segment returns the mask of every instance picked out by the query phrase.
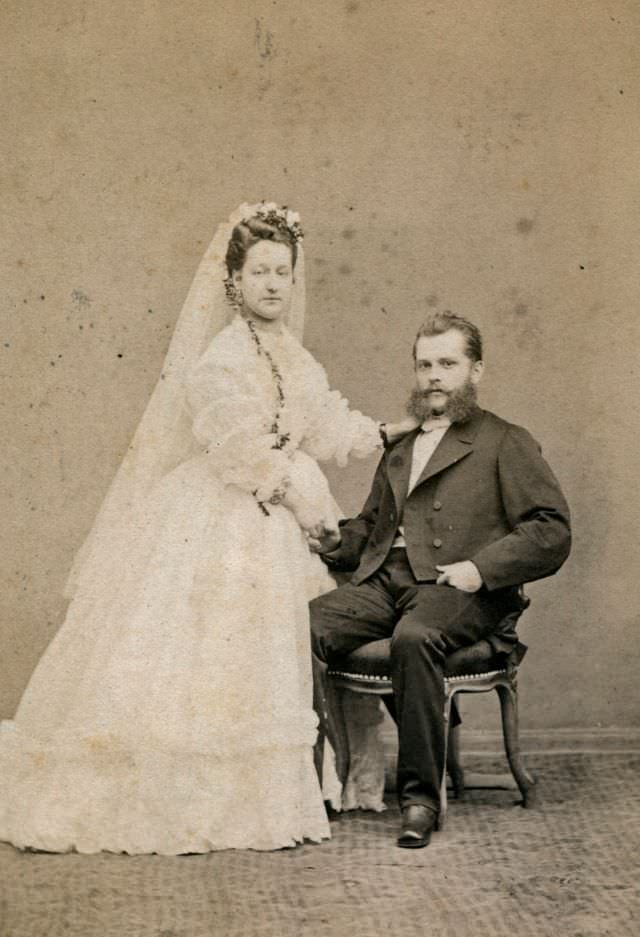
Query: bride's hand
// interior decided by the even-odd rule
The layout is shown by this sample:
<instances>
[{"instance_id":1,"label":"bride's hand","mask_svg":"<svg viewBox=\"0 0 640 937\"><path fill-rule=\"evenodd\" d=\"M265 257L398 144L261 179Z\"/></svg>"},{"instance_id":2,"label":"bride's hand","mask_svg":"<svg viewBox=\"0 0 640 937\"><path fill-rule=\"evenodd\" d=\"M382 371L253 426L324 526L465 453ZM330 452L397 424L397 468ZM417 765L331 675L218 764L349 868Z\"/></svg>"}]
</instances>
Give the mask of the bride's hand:
<instances>
[{"instance_id":1,"label":"bride's hand","mask_svg":"<svg viewBox=\"0 0 640 937\"><path fill-rule=\"evenodd\" d=\"M290 487L287 491L281 503L290 510L294 515L299 525L304 531L309 532L315 529L320 530L324 530L324 520L317 505L311 502L298 493L295 488Z\"/></svg>"},{"instance_id":2,"label":"bride's hand","mask_svg":"<svg viewBox=\"0 0 640 937\"><path fill-rule=\"evenodd\" d=\"M389 442L394 442L410 432L418 428L422 424L414 416L408 416L397 422L383 424L387 438Z\"/></svg>"},{"instance_id":3,"label":"bride's hand","mask_svg":"<svg viewBox=\"0 0 640 937\"><path fill-rule=\"evenodd\" d=\"M311 552L323 554L332 552L340 545L341 539L339 530L335 528L327 528L323 523L307 531L308 542Z\"/></svg>"}]
</instances>

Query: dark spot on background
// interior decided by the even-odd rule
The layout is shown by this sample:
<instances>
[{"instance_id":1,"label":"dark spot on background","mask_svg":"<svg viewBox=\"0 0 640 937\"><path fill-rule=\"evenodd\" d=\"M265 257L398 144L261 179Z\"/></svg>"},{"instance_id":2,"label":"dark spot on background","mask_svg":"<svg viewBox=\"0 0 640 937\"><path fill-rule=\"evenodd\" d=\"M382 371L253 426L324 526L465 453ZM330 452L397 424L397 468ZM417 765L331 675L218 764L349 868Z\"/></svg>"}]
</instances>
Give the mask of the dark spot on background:
<instances>
[{"instance_id":1,"label":"dark spot on background","mask_svg":"<svg viewBox=\"0 0 640 937\"><path fill-rule=\"evenodd\" d=\"M267 29L263 29L263 21L260 17L255 20L255 42L259 57L265 62L275 56L276 51L273 33Z\"/></svg>"},{"instance_id":2,"label":"dark spot on background","mask_svg":"<svg viewBox=\"0 0 640 937\"><path fill-rule=\"evenodd\" d=\"M429 294L426 298L427 307L428 306L432 308L436 306L438 302L438 298L437 294Z\"/></svg>"},{"instance_id":3,"label":"dark spot on background","mask_svg":"<svg viewBox=\"0 0 640 937\"><path fill-rule=\"evenodd\" d=\"M370 307L371 305L371 297L367 296L365 296L361 298L361 305L365 307Z\"/></svg>"},{"instance_id":4,"label":"dark spot on background","mask_svg":"<svg viewBox=\"0 0 640 937\"><path fill-rule=\"evenodd\" d=\"M314 263L319 266L325 266L328 262L326 259L318 257L317 257L313 259Z\"/></svg>"},{"instance_id":5,"label":"dark spot on background","mask_svg":"<svg viewBox=\"0 0 640 937\"><path fill-rule=\"evenodd\" d=\"M342 231L342 237L347 240L353 239L356 233L355 229L351 228L347 228Z\"/></svg>"},{"instance_id":6,"label":"dark spot on background","mask_svg":"<svg viewBox=\"0 0 640 937\"><path fill-rule=\"evenodd\" d=\"M381 251L387 253L385 252L389 252L389 245L386 243L382 243L381 246Z\"/></svg>"},{"instance_id":7,"label":"dark spot on background","mask_svg":"<svg viewBox=\"0 0 640 937\"><path fill-rule=\"evenodd\" d=\"M351 266L345 263L342 263L338 268L338 272L344 275L348 275L352 273L352 269Z\"/></svg>"},{"instance_id":8,"label":"dark spot on background","mask_svg":"<svg viewBox=\"0 0 640 937\"><path fill-rule=\"evenodd\" d=\"M71 298L73 302L77 304L80 308L89 306L91 304L91 300L89 296L81 289L74 289L71 293Z\"/></svg>"},{"instance_id":9,"label":"dark spot on background","mask_svg":"<svg viewBox=\"0 0 640 937\"><path fill-rule=\"evenodd\" d=\"M514 313L519 316L523 316L527 314L528 310L527 303L521 302L515 305L514 309Z\"/></svg>"},{"instance_id":10,"label":"dark spot on background","mask_svg":"<svg viewBox=\"0 0 640 937\"><path fill-rule=\"evenodd\" d=\"M581 264L579 266L580 270L585 270L585 266Z\"/></svg>"},{"instance_id":11,"label":"dark spot on background","mask_svg":"<svg viewBox=\"0 0 640 937\"><path fill-rule=\"evenodd\" d=\"M530 233L534 226L534 220L527 218L522 218L517 221L516 225L517 231L521 234L526 234Z\"/></svg>"},{"instance_id":12,"label":"dark spot on background","mask_svg":"<svg viewBox=\"0 0 640 937\"><path fill-rule=\"evenodd\" d=\"M347 2L345 6L346 12L350 14L357 12L359 8L360 4L355 0L350 0L350 2Z\"/></svg>"}]
</instances>

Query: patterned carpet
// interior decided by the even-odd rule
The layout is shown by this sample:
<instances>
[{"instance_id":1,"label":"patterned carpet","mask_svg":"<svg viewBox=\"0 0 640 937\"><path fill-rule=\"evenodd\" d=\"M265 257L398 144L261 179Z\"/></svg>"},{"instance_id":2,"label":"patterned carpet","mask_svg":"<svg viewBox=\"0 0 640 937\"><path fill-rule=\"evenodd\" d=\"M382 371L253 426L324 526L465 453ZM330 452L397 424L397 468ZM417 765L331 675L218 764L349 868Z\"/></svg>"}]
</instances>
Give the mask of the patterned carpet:
<instances>
[{"instance_id":1,"label":"patterned carpet","mask_svg":"<svg viewBox=\"0 0 640 937\"><path fill-rule=\"evenodd\" d=\"M400 850L393 844L399 819L394 805L384 814L349 814L335 819L331 842L268 854L230 852L176 858L24 854L0 844L0 937L259 937L372 937L379 934L407 937L623 937L637 934L640 917L640 755L529 755L526 762L539 779L539 806L526 811L514 805L514 793L503 791L471 791L466 802L451 802L447 825L426 850ZM482 770L501 768L482 762Z\"/></svg>"}]
</instances>

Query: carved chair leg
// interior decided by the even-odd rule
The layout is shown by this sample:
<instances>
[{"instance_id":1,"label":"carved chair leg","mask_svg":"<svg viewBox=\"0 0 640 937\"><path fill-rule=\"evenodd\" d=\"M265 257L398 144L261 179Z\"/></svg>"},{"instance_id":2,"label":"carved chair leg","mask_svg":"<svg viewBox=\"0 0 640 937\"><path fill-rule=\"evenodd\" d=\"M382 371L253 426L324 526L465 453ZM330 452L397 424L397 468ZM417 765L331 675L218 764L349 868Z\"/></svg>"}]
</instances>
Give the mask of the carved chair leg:
<instances>
[{"instance_id":1,"label":"carved chair leg","mask_svg":"<svg viewBox=\"0 0 640 937\"><path fill-rule=\"evenodd\" d=\"M313 677L314 707L319 718L318 738L314 750L314 760L319 779L322 783L322 760L324 753L324 739L327 738L333 747L336 759L336 772L342 786L346 783L349 766L349 746L340 697L341 691L328 677L326 665L313 656Z\"/></svg>"},{"instance_id":2,"label":"carved chair leg","mask_svg":"<svg viewBox=\"0 0 640 937\"><path fill-rule=\"evenodd\" d=\"M450 738L449 725L450 725L451 707L453 695L445 686L444 721L444 761L440 787L440 809L436 825L436 829L441 830L444 828L447 810L447 776L448 750Z\"/></svg>"},{"instance_id":3,"label":"carved chair leg","mask_svg":"<svg viewBox=\"0 0 640 937\"><path fill-rule=\"evenodd\" d=\"M319 783L321 788L323 783L323 769L325 742L325 733L322 725L319 725L317 736L313 751L315 769L317 774Z\"/></svg>"},{"instance_id":4,"label":"carved chair leg","mask_svg":"<svg viewBox=\"0 0 640 937\"><path fill-rule=\"evenodd\" d=\"M448 731L447 755L446 762L446 769L451 780L455 798L459 800L463 799L465 795L465 786L464 771L460 759L460 727L456 726L450 725Z\"/></svg>"},{"instance_id":5,"label":"carved chair leg","mask_svg":"<svg viewBox=\"0 0 640 937\"><path fill-rule=\"evenodd\" d=\"M535 798L535 780L526 769L522 761L519 742L518 725L517 692L515 683L498 685L496 689L500 699L504 744L511 771L522 795L524 808L534 806Z\"/></svg>"}]
</instances>

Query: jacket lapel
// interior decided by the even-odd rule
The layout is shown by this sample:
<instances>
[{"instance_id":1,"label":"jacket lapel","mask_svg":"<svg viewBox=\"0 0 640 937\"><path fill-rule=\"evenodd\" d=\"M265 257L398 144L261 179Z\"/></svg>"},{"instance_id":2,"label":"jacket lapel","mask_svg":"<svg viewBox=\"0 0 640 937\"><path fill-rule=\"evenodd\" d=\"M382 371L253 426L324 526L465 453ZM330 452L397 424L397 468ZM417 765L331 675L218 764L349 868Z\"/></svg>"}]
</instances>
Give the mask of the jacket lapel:
<instances>
[{"instance_id":1,"label":"jacket lapel","mask_svg":"<svg viewBox=\"0 0 640 937\"><path fill-rule=\"evenodd\" d=\"M478 407L469 419L462 423L454 423L446 432L418 479L412 492L430 478L446 469L471 453L475 437L480 427L483 417L483 411Z\"/></svg>"},{"instance_id":2,"label":"jacket lapel","mask_svg":"<svg viewBox=\"0 0 640 937\"><path fill-rule=\"evenodd\" d=\"M411 470L413 451L413 445L419 431L415 430L409 433L397 443L387 457L387 476L392 489L399 513L406 499Z\"/></svg>"}]
</instances>

